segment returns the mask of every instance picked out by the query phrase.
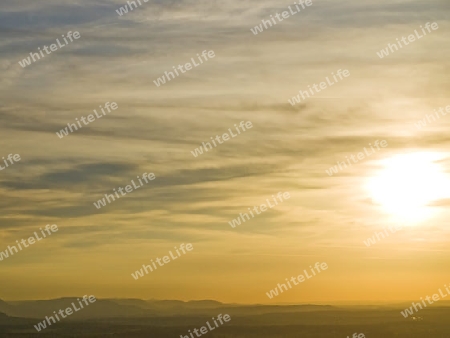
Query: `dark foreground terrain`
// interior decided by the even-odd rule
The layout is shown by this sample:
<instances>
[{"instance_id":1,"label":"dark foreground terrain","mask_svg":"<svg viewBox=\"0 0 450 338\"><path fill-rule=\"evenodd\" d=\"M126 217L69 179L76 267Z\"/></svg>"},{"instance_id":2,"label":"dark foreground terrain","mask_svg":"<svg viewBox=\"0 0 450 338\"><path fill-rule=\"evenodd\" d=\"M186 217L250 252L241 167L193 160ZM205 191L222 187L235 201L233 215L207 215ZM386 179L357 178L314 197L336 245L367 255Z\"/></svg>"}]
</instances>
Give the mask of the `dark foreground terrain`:
<instances>
[{"instance_id":1,"label":"dark foreground terrain","mask_svg":"<svg viewBox=\"0 0 450 338\"><path fill-rule=\"evenodd\" d=\"M288 306L247 306L223 304L211 301L192 302L125 300L99 300L91 307L77 313L39 332L33 327L46 316L70 303L72 298L54 300L0 303L0 337L29 337L39 335L43 337L152 337L159 338L187 336L189 330L198 329L219 314L230 314L231 321L203 335L212 338L242 337L247 338L282 337L322 338L351 337L355 333L362 333L369 338L450 338L450 307L445 306L428 308L420 311L412 318L404 318L400 313L406 306L351 307L302 305Z\"/></svg>"}]
</instances>

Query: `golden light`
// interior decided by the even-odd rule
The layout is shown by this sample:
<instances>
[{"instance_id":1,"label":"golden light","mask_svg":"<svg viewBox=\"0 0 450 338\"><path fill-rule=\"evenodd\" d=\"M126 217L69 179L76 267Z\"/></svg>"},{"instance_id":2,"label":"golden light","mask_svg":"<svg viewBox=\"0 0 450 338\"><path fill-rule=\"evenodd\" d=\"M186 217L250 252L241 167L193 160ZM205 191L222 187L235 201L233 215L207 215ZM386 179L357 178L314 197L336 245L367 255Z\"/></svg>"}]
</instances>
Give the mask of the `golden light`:
<instances>
[{"instance_id":1,"label":"golden light","mask_svg":"<svg viewBox=\"0 0 450 338\"><path fill-rule=\"evenodd\" d=\"M393 216L396 221L400 221L406 225L410 225L424 220L430 217L434 214L436 208L429 207L431 203L439 199L448 198L450 191L450 179L445 173L442 167L438 162L444 157L443 154L426 152L399 155L380 161L383 167L377 175L369 180L367 187L374 203L380 205L384 211Z\"/></svg>"}]
</instances>

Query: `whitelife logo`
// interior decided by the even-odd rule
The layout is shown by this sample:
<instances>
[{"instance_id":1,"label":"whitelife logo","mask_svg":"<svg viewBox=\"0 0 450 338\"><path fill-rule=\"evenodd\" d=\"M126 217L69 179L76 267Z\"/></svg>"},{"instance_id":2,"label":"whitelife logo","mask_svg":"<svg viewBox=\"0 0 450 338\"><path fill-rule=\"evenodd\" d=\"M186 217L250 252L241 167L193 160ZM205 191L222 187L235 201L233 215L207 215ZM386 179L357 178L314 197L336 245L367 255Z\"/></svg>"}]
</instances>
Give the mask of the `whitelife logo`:
<instances>
[{"instance_id":1,"label":"whitelife logo","mask_svg":"<svg viewBox=\"0 0 450 338\"><path fill-rule=\"evenodd\" d=\"M381 51L376 54L380 57L378 58L383 58L389 56L391 51L393 54L394 52L399 50L399 47L402 48L406 46L415 41L416 41L416 36L418 40L427 35L426 31L425 30L421 24L420 28L421 28L424 35L420 35L417 31L418 30L414 30L415 35L411 34L407 37L409 38L402 37L401 40L403 44L400 42L398 38L396 38L397 42L397 44L391 44L389 43L387 48L380 50ZM439 28L437 23L435 22L431 24L428 21L425 26L426 30L427 28L428 33L431 33L431 28L432 30L436 30ZM406 39L408 39L409 43L408 43ZM395 46L395 51L394 49Z\"/></svg>"},{"instance_id":2,"label":"whitelife logo","mask_svg":"<svg viewBox=\"0 0 450 338\"><path fill-rule=\"evenodd\" d=\"M283 20L288 18L292 15L294 15L300 12L301 12L301 7L300 9L299 5L301 6L303 10L307 7L312 6L312 0L299 0L298 4L294 1L295 6L298 11L293 10L290 5L288 6L290 13L287 10L282 12L281 15L277 12L275 15L276 19L277 17L278 22L282 22ZM272 21L275 26L277 22L273 16L274 15L270 15L270 19L266 20L261 20L262 23L255 27L250 29L253 34L256 35L263 32L265 27L266 30L267 29L271 27L272 27ZM268 24L269 26L266 25Z\"/></svg>"},{"instance_id":3,"label":"whitelife logo","mask_svg":"<svg viewBox=\"0 0 450 338\"><path fill-rule=\"evenodd\" d=\"M234 124L237 134L233 134L230 127L228 130L231 133L229 134L225 132L222 136L222 139L218 134L213 140L213 137L210 137L212 142L214 145L214 147L217 147L215 140L220 144L222 144L226 141L230 140L230 134L232 139L233 138L241 134L239 127L241 128L243 132L253 127L252 122L248 121L247 122L241 121L239 125ZM202 145L198 148L191 152L194 157L198 157L199 155L203 154L203 149L207 152L209 151L207 145L211 151L213 147L212 147L211 143L207 142L202 142Z\"/></svg>"},{"instance_id":4,"label":"whitelife logo","mask_svg":"<svg viewBox=\"0 0 450 338\"><path fill-rule=\"evenodd\" d=\"M356 156L352 154L350 157L355 164L359 162L357 161L365 159L367 154L367 157L375 153L375 149L373 147L371 143L369 143L370 146L372 150L372 152L368 153L366 147L363 148L365 153L365 155L363 152L359 152ZM330 167L329 170L325 170L328 175L331 176L338 173L339 171L347 168L347 163L338 161L336 166ZM382 148L384 148L388 146L388 144L386 140L382 140L382 141L377 140L373 143L379 152L380 148L380 144ZM353 166L349 159L347 155L346 157L347 161L350 166ZM357 156L358 160L356 160ZM343 164L343 166L340 165Z\"/></svg>"},{"instance_id":5,"label":"whitelife logo","mask_svg":"<svg viewBox=\"0 0 450 338\"><path fill-rule=\"evenodd\" d=\"M18 154L12 155L14 154L9 154L6 160L3 156L2 158L4 162L5 166L4 168L0 163L0 172L8 167L9 167L7 160L9 161L12 166L15 162L19 162L21 159L20 155Z\"/></svg>"},{"instance_id":6,"label":"whitelife logo","mask_svg":"<svg viewBox=\"0 0 450 338\"><path fill-rule=\"evenodd\" d=\"M211 50L207 52L208 51L204 50L201 55L197 54L198 60L201 63L197 64L194 59L195 58L191 58L192 64L189 62L183 65L179 64L177 67L173 66L174 73L170 71L169 72L165 71L164 76L160 77L153 81L156 86L159 87L164 84L165 84L167 78L167 81L171 81L170 75L173 79L181 75L177 72L177 68L183 74L192 69L193 69L192 65L193 66L197 67L205 62L209 60L208 57L211 59L215 57L215 53ZM185 69L182 68L185 67Z\"/></svg>"},{"instance_id":7,"label":"whitelife logo","mask_svg":"<svg viewBox=\"0 0 450 338\"><path fill-rule=\"evenodd\" d=\"M21 244L26 248L36 243L35 238L37 241L41 241L42 239L47 237L44 231L41 227L40 229L43 237L39 237L38 232L34 232L34 236L28 238L27 240L23 239L19 242L20 241L16 240L17 245L21 251L23 250ZM8 249L4 251L0 251L0 261L9 257L8 250L11 256L14 255L13 249L17 254L18 252L17 247L13 245L6 248ZM45 227L45 229L49 236L59 230L56 224L53 224L51 227L48 223Z\"/></svg>"},{"instance_id":8,"label":"whitelife logo","mask_svg":"<svg viewBox=\"0 0 450 338\"><path fill-rule=\"evenodd\" d=\"M440 116L446 116L448 112L449 114L450 112L450 105L445 106L447 107L438 107L440 108L434 110L434 115L432 115L426 114L423 120L419 120L418 122L414 124L417 129L420 129L426 127L428 123L435 122L442 117Z\"/></svg>"},{"instance_id":9,"label":"whitelife logo","mask_svg":"<svg viewBox=\"0 0 450 338\"><path fill-rule=\"evenodd\" d=\"M74 304L74 302L71 303L72 307L67 307L65 310L61 309L58 312L64 320L64 318L66 318L74 313L73 311L74 309L76 313L77 312L84 308L82 301L84 302L86 306L88 306L96 301L96 298L92 295L88 297L84 295L81 302L79 298L77 298L80 308L76 308L78 307ZM52 316L46 316L44 320L36 325L34 325L35 329L39 332L47 327L46 320L49 326L53 323L56 324L56 319ZM62 320L58 317L58 314L54 311L54 315L58 321ZM51 319L52 323L50 321ZM89 304L88 302L89 299ZM63 314L65 313L66 315Z\"/></svg>"},{"instance_id":10,"label":"whitelife logo","mask_svg":"<svg viewBox=\"0 0 450 338\"><path fill-rule=\"evenodd\" d=\"M29 53L31 57L32 58L28 57L19 62L19 63L23 69L27 66L31 65L31 59L34 63L42 58L46 57L40 47L38 47L41 57L38 53ZM44 47L43 48L47 55L51 54L51 52L58 50L58 46L56 44L52 44L49 46L44 45ZM74 39L78 39L82 36L80 34L77 30L72 34L71 30L67 34L67 38L69 38L70 42L74 42L73 37ZM62 35L63 38L66 43L67 44L61 44L58 37L58 39L55 39L59 46L59 48L61 48L69 44L69 43L64 35ZM50 47L50 51L48 50Z\"/></svg>"},{"instance_id":11,"label":"whitelife logo","mask_svg":"<svg viewBox=\"0 0 450 338\"><path fill-rule=\"evenodd\" d=\"M369 238L368 237L366 241L363 241L366 246L369 247L372 245L374 245L378 242L385 238L390 236L390 235L386 228L383 228L384 232L375 232L373 236ZM391 233L394 233L402 229L403 229L403 225L401 225L395 224L394 226L390 226L388 227Z\"/></svg>"},{"instance_id":12,"label":"whitelife logo","mask_svg":"<svg viewBox=\"0 0 450 338\"><path fill-rule=\"evenodd\" d=\"M267 207L268 206L271 208L279 204L278 203L276 198L273 194L272 196L274 204L273 206L270 202L269 199L266 199L267 205L263 203L260 206L258 210L258 206L254 206L253 209L257 215L259 215L264 212L268 210ZM239 217L228 222L231 227L234 228L238 225L241 225L241 219L245 224L246 220L245 217L249 220L251 219L250 218L248 214L244 212L239 214ZM277 195L278 198L281 204L283 201L290 198L290 193L288 192L280 192ZM253 219L255 216L250 208L248 208L249 211Z\"/></svg>"},{"instance_id":13,"label":"whitelife logo","mask_svg":"<svg viewBox=\"0 0 450 338\"><path fill-rule=\"evenodd\" d=\"M82 127L81 123L77 118L75 119L79 127L76 126L76 124L73 124L67 123L68 127L65 128L60 130L60 132L56 132L57 135L60 139L64 137L69 135L69 129L71 133L78 130L78 127L81 129ZM118 107L118 105L115 101L110 104L110 102L107 102L103 105L108 111L108 113L111 113L111 109L115 111ZM93 114L88 114L87 118L88 123L83 115L80 120L86 125L96 120ZM99 119L104 116L98 114L96 109L94 109L95 116ZM106 115L106 113L101 105L99 107L101 110L103 115Z\"/></svg>"},{"instance_id":14,"label":"whitelife logo","mask_svg":"<svg viewBox=\"0 0 450 338\"><path fill-rule=\"evenodd\" d=\"M135 1L127 1L127 5L121 7L117 10L116 11L119 16L119 17L124 15L128 13L128 9L127 6L129 6L130 10L131 11L137 8L138 8L138 6ZM138 0L139 6L142 6L141 0ZM145 3L149 2L149 0L142 0ZM132 4L135 6L134 8L131 6Z\"/></svg>"},{"instance_id":15,"label":"whitelife logo","mask_svg":"<svg viewBox=\"0 0 450 338\"><path fill-rule=\"evenodd\" d=\"M135 273L131 273L132 277L136 280L139 278L144 276L144 271L145 269L145 274L148 274L150 269L150 273L157 269L158 266L155 263L152 258L152 261L151 259L152 265L148 265L142 264L143 268L139 270L135 271ZM177 256L173 256L172 251L169 251L170 258L169 256L163 256L163 258L162 259L158 257L155 260L157 261L158 265L162 267L163 266L171 261L170 256L172 259L172 261L180 257L181 257L181 255L177 247L174 247L177 254ZM183 253L184 254L193 250L193 245L190 243L186 244L182 243L179 248ZM187 252L185 250L186 248Z\"/></svg>"},{"instance_id":16,"label":"whitelife logo","mask_svg":"<svg viewBox=\"0 0 450 338\"><path fill-rule=\"evenodd\" d=\"M423 309L422 304L423 304L424 307L428 307L423 297L420 297L422 303L417 303L412 302L412 306L400 312L404 318L406 318L410 315L414 315L414 309L416 313L417 312ZM438 290L440 294L434 294L430 297L431 296L426 296L425 298L428 302L429 306L430 305L448 296L450 293L449 287L445 284L445 288L448 293L447 294L443 293L441 288ZM434 299L433 300L432 302L430 298Z\"/></svg>"},{"instance_id":17,"label":"whitelife logo","mask_svg":"<svg viewBox=\"0 0 450 338\"><path fill-rule=\"evenodd\" d=\"M347 70L341 71L343 70L339 69L336 76L333 71L332 75L335 82L330 81L328 75L325 79L327 82L323 81L318 84L313 84L311 89L311 85L308 85L309 92L308 90L303 91L299 89L299 94L298 94L287 101L293 106L299 103L303 100L304 101L317 93L319 93L323 90L339 82L339 78L342 82L342 80L350 76L350 72Z\"/></svg>"},{"instance_id":18,"label":"whitelife logo","mask_svg":"<svg viewBox=\"0 0 450 338\"><path fill-rule=\"evenodd\" d=\"M293 289L289 281L291 281L294 285L295 286L305 281L305 277L306 275L307 280L317 275L314 269L315 268L317 271L317 273L321 273L320 272L328 269L328 267L327 263L323 262L323 263L316 262L314 268L310 266L310 270L312 274L312 276L310 276L306 270L302 271L306 274L305 275L301 275L301 274L296 277L291 277L288 281L288 278L285 278L287 285L282 283L278 283L276 288L265 293L268 296L270 300L271 299L279 295L278 290L278 288L282 294L283 292L283 288L284 286L286 292L288 289L287 284L289 287L289 289Z\"/></svg>"},{"instance_id":19,"label":"whitelife logo","mask_svg":"<svg viewBox=\"0 0 450 338\"><path fill-rule=\"evenodd\" d=\"M219 327L219 325L214 317L212 317L212 319L216 327L212 327L208 320L206 323L208 327L208 329L206 326L202 326L200 329L194 328L193 331L195 333L195 337L191 331L192 330L188 330L190 337L188 335L182 336L184 335L180 335L180 338L192 338L199 337L202 335L207 333ZM222 314L217 315L217 321L219 321L221 325L224 325L224 321L228 323L231 319L231 317L227 314L226 313L223 317L223 322L222 319ZM199 331L201 332L199 335Z\"/></svg>"},{"instance_id":20,"label":"whitelife logo","mask_svg":"<svg viewBox=\"0 0 450 338\"><path fill-rule=\"evenodd\" d=\"M125 186L124 188L120 187L117 189L118 191L114 188L113 190L118 200L122 196L123 196L127 195L126 194L138 189L144 185L139 175L137 178L141 185L137 187L133 179L131 182L133 186L129 185ZM110 194L105 194L103 195L107 198L106 199L104 198L93 203L96 208L99 209L106 206L106 202L110 203L115 201L115 199L114 195ZM142 178L148 185L150 179L150 181L151 181L155 179L155 177L154 173L144 173L142 174ZM120 191L121 196L119 194Z\"/></svg>"}]
</instances>

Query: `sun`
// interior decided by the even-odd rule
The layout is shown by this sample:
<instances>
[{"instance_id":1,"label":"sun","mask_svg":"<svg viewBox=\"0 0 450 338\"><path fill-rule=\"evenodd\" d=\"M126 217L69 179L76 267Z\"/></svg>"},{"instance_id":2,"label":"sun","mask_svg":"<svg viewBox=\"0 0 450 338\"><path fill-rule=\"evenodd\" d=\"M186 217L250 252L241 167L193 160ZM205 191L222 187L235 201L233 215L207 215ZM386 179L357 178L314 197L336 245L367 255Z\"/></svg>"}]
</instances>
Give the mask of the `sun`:
<instances>
[{"instance_id":1,"label":"sun","mask_svg":"<svg viewBox=\"0 0 450 338\"><path fill-rule=\"evenodd\" d=\"M445 157L441 154L429 152L420 152L398 155L381 161L382 168L377 175L369 179L367 186L368 190L373 202L382 207L383 211L393 216L395 220L408 224L413 224L424 220L432 216L435 208L430 207L431 203L440 199L448 198L450 191L450 180L438 161Z\"/></svg>"}]
</instances>

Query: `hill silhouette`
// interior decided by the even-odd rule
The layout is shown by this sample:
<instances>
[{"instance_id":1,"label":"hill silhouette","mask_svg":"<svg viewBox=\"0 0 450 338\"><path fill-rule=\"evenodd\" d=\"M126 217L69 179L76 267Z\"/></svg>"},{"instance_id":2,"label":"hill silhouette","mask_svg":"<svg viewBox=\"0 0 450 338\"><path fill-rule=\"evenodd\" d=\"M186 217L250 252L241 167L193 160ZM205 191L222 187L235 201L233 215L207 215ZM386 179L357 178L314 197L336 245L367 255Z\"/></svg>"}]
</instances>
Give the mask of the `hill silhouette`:
<instances>
[{"instance_id":1,"label":"hill silhouette","mask_svg":"<svg viewBox=\"0 0 450 338\"><path fill-rule=\"evenodd\" d=\"M90 338L111 336L116 337L156 337L161 338L178 337L194 328L199 328L219 314L227 314L231 316L231 321L209 333L210 338L229 338L233 337L254 338L293 337L312 338L350 337L354 332L362 332L368 337L427 338L431 336L442 337L450 337L450 327L448 323L450 309L444 301L440 305L421 310L420 321L410 318L403 318L399 311L404 309L404 305L374 306L336 306L307 304L303 305L253 305L225 304L215 301L192 301L124 299L98 299L97 301L39 333L48 337L86 336ZM77 297L46 300L5 302L0 300L0 337L27 337L38 333L33 327L55 311L69 307L71 303L76 301Z\"/></svg>"}]
</instances>

